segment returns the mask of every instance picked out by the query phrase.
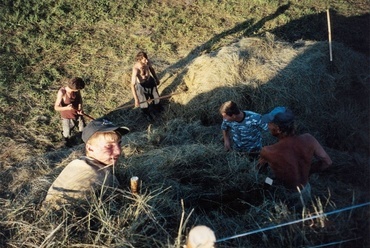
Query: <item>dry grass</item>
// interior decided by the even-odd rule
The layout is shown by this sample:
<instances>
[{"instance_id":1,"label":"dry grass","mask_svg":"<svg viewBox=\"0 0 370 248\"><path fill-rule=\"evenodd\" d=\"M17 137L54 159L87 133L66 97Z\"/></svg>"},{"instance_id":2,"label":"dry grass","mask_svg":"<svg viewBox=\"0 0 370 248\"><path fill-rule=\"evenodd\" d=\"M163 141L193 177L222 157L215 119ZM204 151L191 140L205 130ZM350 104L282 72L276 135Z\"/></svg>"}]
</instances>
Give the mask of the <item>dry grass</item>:
<instances>
[{"instance_id":1,"label":"dry grass","mask_svg":"<svg viewBox=\"0 0 370 248\"><path fill-rule=\"evenodd\" d=\"M95 22L89 19L77 21L74 15L64 23L52 16L53 30L61 30L58 34L48 32L49 24L35 21L31 14L28 20L8 20L7 24L18 23L22 25L9 43L4 43L4 52L17 54L6 59L11 66L0 63L6 78L15 78L9 90L1 80L1 89L7 89L1 95L1 117L7 116L1 129L0 238L0 247L181 247L191 227L200 224L207 225L214 230L218 239L292 221L356 204L369 201L369 102L369 59L338 42L333 43L334 62L328 61L328 43L306 40L287 42L265 31L276 25L285 25L298 19L296 11L301 3L308 15L324 10L328 4L309 1L293 3L286 13L262 23L257 22L275 11L278 5L260 1L246 1L236 7L232 3L181 1L153 1L151 10L143 16L139 15L146 8L143 4L127 1L127 8L117 5L110 6L113 19L96 10ZM278 105L290 106L297 115L298 132L309 132L319 139L332 158L334 166L326 172L313 175L310 179L314 201L298 211L263 191L264 172L256 170L256 161L232 152L224 153L221 139L219 105L230 98L244 108L263 113ZM85 153L82 144L69 149L60 146L59 119L51 107L58 87L64 84L65 76L77 73L83 75L89 83L82 93L85 100L85 112L94 117L103 116L118 124L128 126L132 132L123 138L123 156L115 170L122 187L103 198L96 197L88 203L55 211L40 212L39 208L52 181L69 162ZM218 243L218 247L284 247L306 247L346 240L345 247L365 247L369 245L369 211L367 207ZM181 93L162 101L166 110L150 125L140 114L140 110L123 107L132 102L129 85L131 64L136 50L144 48L153 56L154 63L162 78L161 93L177 92ZM55 36L45 40L41 39L29 46L23 45L25 36L32 34L33 28L43 34ZM130 176L138 176L141 181L141 193L133 196L129 191ZM265 145L276 142L266 131L263 136ZM245 20L244 9L255 15L256 20ZM139 21L134 23L123 18L134 15ZM113 14L128 10L136 4L135 10L121 15ZM139 24L148 19L158 27ZM258 38L242 38L243 31L246 36L264 34ZM77 46L71 39L85 40ZM53 43L53 39L62 41L64 45ZM53 11L61 11L56 2ZM159 5L163 12L154 11ZM32 52L39 50L40 58ZM9 35L11 30L2 27ZM158 13L163 13L160 23ZM38 64L31 58L39 58ZM85 9L93 7L90 2Z\"/></svg>"},{"instance_id":2,"label":"dry grass","mask_svg":"<svg viewBox=\"0 0 370 248\"><path fill-rule=\"evenodd\" d=\"M367 130L360 120L367 117L361 102L346 100L352 104L345 105L335 97L343 94L342 90L361 96L360 92L350 87L353 81L342 80L346 78L366 79L361 56L354 53L344 72L340 61L335 61L336 69L335 74L319 63L325 59L325 44L310 42L302 43L298 46L267 39L244 39L234 45L221 49L218 53L201 56L184 71L184 82L187 87L187 92L172 97L166 104L166 110L154 124L140 130L140 125L123 139L125 158L121 160L115 171L123 187L106 198L96 198L86 206L54 212L41 213L38 209L52 181L66 164L83 153L83 145L26 160L17 167L1 173L12 177L4 189L2 219L0 223L4 230L2 243L11 247L179 247L183 243L190 228L198 223L210 226L220 238L252 230L288 222L369 200L365 190L369 182L355 182L356 178L369 172L362 152L367 140L359 134ZM240 155L223 151L219 128L220 118L218 112L219 104L229 99L234 99L247 109L264 112L276 105L289 105L296 112L300 131L310 131L322 141L334 161L334 167L328 172L312 176L311 181L315 200L300 212L291 211L286 204L265 193L262 188L265 175L255 169L256 162ZM315 245L339 240L356 239L352 244L366 243L365 233L368 223L359 220L369 214L365 209L358 209L351 214L347 213L268 231L252 236L221 242L218 247L268 246L272 241L278 247L297 247ZM141 118L131 113L133 119L125 114L128 110L123 109L109 113L111 118L130 127ZM351 132L356 128L356 135L339 134L329 126L348 122L347 113L351 113L355 108L357 119L351 118L351 125L340 133ZM137 176L142 180L140 195L132 195L128 188L130 176ZM339 46L336 57L351 55ZM265 132L265 143L275 142ZM355 142L357 147L351 154L347 152ZM365 81L355 80L366 89ZM265 71L263 78L254 72ZM318 121L321 117L326 124L321 126ZM4 199L13 198L12 202Z\"/></svg>"},{"instance_id":3,"label":"dry grass","mask_svg":"<svg viewBox=\"0 0 370 248\"><path fill-rule=\"evenodd\" d=\"M199 223L210 226L219 238L292 221L369 200L365 190L369 182L356 182L356 178L369 172L366 166L366 155L362 153L368 141L360 134L368 129L361 121L366 115L363 103L347 100L351 104L346 105L336 97L343 94L342 90L361 96L361 92L351 87L353 81L343 80L347 78L366 79L361 56L357 54L349 54L340 46L336 47L337 57L346 56L352 60L343 67L340 61L335 61L336 71L332 72L322 62L325 58L326 44L311 42L302 43L297 46L267 39L244 39L215 53L199 57L184 72L185 93L174 96L166 104L166 112L152 125L141 124L123 139L125 158L119 162L116 172L123 189L116 191L106 198L95 198L87 206L44 213L37 210L51 182L68 162L84 153L82 144L74 148L27 159L18 166L1 173L12 177L4 184L1 225L4 230L2 243L11 247L181 247L191 226ZM311 179L315 201L299 212L295 212L286 205L263 191L264 174L255 169L256 162L240 155L223 151L219 128L220 118L218 112L219 104L229 99L235 100L247 109L264 112L276 105L289 105L296 112L300 131L310 131L321 140L334 161L334 168L325 173L314 175ZM369 214L367 210L359 209L350 214L346 213L280 228L247 237L221 242L218 247L268 246L272 242L278 247L295 247L310 246L339 240L356 239L352 244L367 243L365 233L368 223L360 220ZM109 114L115 121L131 127L140 120L141 116L127 115L128 110L122 109ZM142 180L140 195L132 195L128 188L130 176L137 176ZM357 115L341 134L329 127L348 122L348 116L355 108ZM265 132L265 143L275 142ZM357 84L367 87L364 81L356 80ZM342 134L355 130L355 135ZM257 74L264 70L264 78ZM352 154L346 152L352 147ZM351 145L356 144L357 150Z\"/></svg>"}]
</instances>

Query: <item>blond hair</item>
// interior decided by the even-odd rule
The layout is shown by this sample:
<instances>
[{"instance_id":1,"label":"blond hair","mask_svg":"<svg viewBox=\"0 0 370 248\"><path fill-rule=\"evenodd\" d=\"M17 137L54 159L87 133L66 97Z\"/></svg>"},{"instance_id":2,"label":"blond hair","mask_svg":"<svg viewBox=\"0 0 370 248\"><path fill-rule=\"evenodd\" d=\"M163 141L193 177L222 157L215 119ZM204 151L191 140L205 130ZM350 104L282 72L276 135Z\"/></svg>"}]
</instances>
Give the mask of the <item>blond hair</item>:
<instances>
[{"instance_id":1,"label":"blond hair","mask_svg":"<svg viewBox=\"0 0 370 248\"><path fill-rule=\"evenodd\" d=\"M92 135L88 140L86 144L93 145L97 143L97 141L102 139L109 142L120 142L121 138L121 136L118 132L114 131L109 131L107 132L97 132ZM89 155L89 152L86 148L86 155Z\"/></svg>"}]
</instances>

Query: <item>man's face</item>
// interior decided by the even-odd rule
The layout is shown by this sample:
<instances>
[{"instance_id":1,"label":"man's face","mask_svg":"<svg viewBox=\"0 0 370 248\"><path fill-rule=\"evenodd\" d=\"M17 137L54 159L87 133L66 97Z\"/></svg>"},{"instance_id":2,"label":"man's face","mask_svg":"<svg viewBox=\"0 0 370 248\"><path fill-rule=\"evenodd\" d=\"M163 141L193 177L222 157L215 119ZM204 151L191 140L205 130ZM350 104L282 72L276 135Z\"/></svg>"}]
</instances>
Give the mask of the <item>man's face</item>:
<instances>
[{"instance_id":1,"label":"man's face","mask_svg":"<svg viewBox=\"0 0 370 248\"><path fill-rule=\"evenodd\" d=\"M268 127L271 134L276 137L277 136L281 133L281 132L278 126L275 124L271 122L269 124L268 122Z\"/></svg>"},{"instance_id":2,"label":"man's face","mask_svg":"<svg viewBox=\"0 0 370 248\"><path fill-rule=\"evenodd\" d=\"M147 65L148 61L145 57L144 57L140 60L141 64L146 65Z\"/></svg>"},{"instance_id":3,"label":"man's face","mask_svg":"<svg viewBox=\"0 0 370 248\"><path fill-rule=\"evenodd\" d=\"M88 145L87 149L89 149L89 156L90 156L97 160L106 165L115 164L121 154L121 149L120 142L116 142L108 140L106 140L104 136L100 136L100 137L93 142L93 143Z\"/></svg>"}]
</instances>

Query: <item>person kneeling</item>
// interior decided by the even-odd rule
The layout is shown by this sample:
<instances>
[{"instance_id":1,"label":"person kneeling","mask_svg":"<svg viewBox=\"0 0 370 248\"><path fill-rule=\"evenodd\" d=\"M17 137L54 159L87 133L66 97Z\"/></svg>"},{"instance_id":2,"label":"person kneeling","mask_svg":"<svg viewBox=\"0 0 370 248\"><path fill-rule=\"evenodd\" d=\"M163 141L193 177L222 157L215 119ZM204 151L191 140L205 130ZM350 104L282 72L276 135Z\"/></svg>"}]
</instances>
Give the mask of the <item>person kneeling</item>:
<instances>
[{"instance_id":1,"label":"person kneeling","mask_svg":"<svg viewBox=\"0 0 370 248\"><path fill-rule=\"evenodd\" d=\"M306 204L311 197L311 187L309 183L309 178L310 174L324 170L331 166L332 160L317 140L311 134L307 133L300 135L295 135L294 116L292 111L285 107L276 107L269 113L262 116L262 122L267 123L271 134L278 138L278 142L272 145L266 146L261 149L259 161L259 166L269 165L272 170L273 174L272 178L267 178L266 182L279 191L283 189L286 199L297 206L302 204ZM318 160L314 163L312 163L314 159Z\"/></svg>"}]
</instances>

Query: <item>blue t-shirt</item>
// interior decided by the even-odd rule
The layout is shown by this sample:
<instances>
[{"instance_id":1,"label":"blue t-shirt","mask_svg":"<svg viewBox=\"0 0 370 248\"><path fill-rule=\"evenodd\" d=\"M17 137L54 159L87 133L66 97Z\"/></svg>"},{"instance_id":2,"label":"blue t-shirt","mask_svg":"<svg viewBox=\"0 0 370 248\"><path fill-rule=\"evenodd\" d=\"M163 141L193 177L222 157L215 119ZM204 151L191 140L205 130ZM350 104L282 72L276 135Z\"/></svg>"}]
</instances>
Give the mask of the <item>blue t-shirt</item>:
<instances>
[{"instance_id":1,"label":"blue t-shirt","mask_svg":"<svg viewBox=\"0 0 370 248\"><path fill-rule=\"evenodd\" d=\"M221 127L222 130L229 130L233 143L233 149L237 151L244 152L260 151L262 147L262 140L261 131L269 129L267 123L261 123L261 115L257 113L250 111L243 111L245 115L244 119L240 122L223 120Z\"/></svg>"}]
</instances>

